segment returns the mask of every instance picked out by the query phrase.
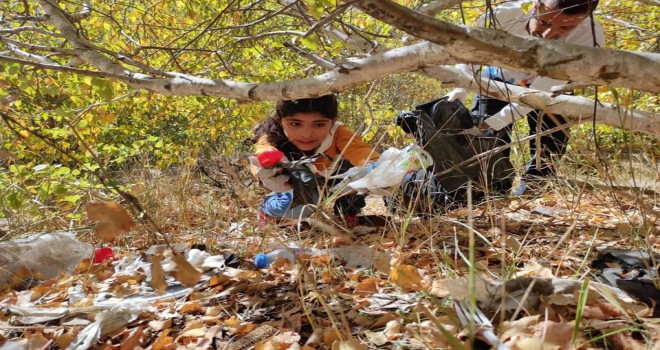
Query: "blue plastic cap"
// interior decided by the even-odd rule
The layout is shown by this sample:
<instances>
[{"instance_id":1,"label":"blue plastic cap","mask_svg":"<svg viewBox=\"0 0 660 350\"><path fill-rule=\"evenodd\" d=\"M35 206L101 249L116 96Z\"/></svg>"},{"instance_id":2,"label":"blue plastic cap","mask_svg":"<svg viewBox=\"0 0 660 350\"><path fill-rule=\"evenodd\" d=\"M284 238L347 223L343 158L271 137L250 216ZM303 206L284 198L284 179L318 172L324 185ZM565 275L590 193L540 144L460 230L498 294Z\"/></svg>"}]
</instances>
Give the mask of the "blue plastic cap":
<instances>
[{"instance_id":1,"label":"blue plastic cap","mask_svg":"<svg viewBox=\"0 0 660 350\"><path fill-rule=\"evenodd\" d=\"M267 255L262 253L255 255L254 260L255 266L260 269L262 269L268 267L269 264Z\"/></svg>"}]
</instances>

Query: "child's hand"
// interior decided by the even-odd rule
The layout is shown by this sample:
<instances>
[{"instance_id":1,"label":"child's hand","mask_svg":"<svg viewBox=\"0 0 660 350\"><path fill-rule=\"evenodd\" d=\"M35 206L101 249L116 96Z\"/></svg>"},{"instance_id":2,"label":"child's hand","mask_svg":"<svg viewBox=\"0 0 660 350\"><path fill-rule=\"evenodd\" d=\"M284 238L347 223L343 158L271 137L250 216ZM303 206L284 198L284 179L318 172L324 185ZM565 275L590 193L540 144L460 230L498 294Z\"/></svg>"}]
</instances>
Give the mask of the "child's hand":
<instances>
[{"instance_id":1,"label":"child's hand","mask_svg":"<svg viewBox=\"0 0 660 350\"><path fill-rule=\"evenodd\" d=\"M467 92L465 89L461 88L455 88L446 95L448 98L447 102L452 102L456 100L458 100L463 103L464 103L467 98Z\"/></svg>"},{"instance_id":2,"label":"child's hand","mask_svg":"<svg viewBox=\"0 0 660 350\"><path fill-rule=\"evenodd\" d=\"M292 186L288 182L290 175L281 173L282 168L275 168L271 169L259 168L256 173L264 187L265 187L274 192L286 192L292 189Z\"/></svg>"},{"instance_id":3,"label":"child's hand","mask_svg":"<svg viewBox=\"0 0 660 350\"><path fill-rule=\"evenodd\" d=\"M292 186L288 182L291 175L283 173L284 169L279 164L273 167L266 168L262 167L260 162L256 155L249 157L250 164L256 168L255 174L259 179L263 186L274 192L285 192L291 190ZM287 162L288 161L285 157L277 163Z\"/></svg>"}]
</instances>

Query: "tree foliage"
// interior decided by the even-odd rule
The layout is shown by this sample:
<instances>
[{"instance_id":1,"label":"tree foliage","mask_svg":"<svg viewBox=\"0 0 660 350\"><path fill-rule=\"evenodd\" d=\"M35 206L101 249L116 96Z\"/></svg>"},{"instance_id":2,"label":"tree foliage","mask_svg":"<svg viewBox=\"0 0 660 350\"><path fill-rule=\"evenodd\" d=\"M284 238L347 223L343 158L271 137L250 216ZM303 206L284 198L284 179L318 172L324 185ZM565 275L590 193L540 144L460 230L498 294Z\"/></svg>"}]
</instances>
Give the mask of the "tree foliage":
<instances>
[{"instance_id":1,"label":"tree foliage","mask_svg":"<svg viewBox=\"0 0 660 350\"><path fill-rule=\"evenodd\" d=\"M587 98L563 95L561 104L547 94L511 87L511 96L537 108L568 110L573 117L590 120L595 109L598 122L654 134L659 130L657 116L660 58L658 51L658 7L652 3L602 1L596 16L607 28L607 49L582 48L510 36L491 29L468 27L492 4L488 1L332 0L189 1L31 0L6 0L0 4L0 110L6 118L0 133L0 165L4 165L0 183L4 187L2 208L17 208L35 195L46 203L71 207L95 186L85 177L98 167L112 169L138 162L162 167L188 163L202 150L213 148L229 155L249 149L243 142L253 125L270 113L270 101L340 92L343 118L373 139L396 134L392 127L378 128L400 110L440 95L447 88L460 85L476 91L484 87L452 67L456 63L495 64L589 84L605 85L598 89L599 104L594 104L595 88L579 90ZM57 191L55 183L78 183L78 190L54 197L52 191ZM17 185L26 175L35 181ZM484 92L497 97L497 88Z\"/></svg>"}]
</instances>

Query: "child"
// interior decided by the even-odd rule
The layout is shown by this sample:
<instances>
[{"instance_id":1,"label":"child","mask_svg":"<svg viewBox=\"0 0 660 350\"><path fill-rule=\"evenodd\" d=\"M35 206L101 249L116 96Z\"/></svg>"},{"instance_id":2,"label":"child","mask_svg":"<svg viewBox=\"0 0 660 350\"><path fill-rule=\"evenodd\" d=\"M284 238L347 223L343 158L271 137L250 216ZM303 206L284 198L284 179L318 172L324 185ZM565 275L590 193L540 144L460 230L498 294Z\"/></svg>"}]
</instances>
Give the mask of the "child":
<instances>
[{"instance_id":1,"label":"child","mask_svg":"<svg viewBox=\"0 0 660 350\"><path fill-rule=\"evenodd\" d=\"M249 158L254 172L264 186L274 192L265 197L258 210L259 223L265 223L269 217L277 220L281 218L303 218L312 214L316 202L293 206L293 193L289 175L282 173L281 169L263 169L256 158L260 153L273 148L280 150L286 157L283 161L292 161L311 156L322 155L309 166L313 172L327 179L331 176L343 173L354 166L361 166L377 159L379 155L355 133L338 121L338 104L334 94L314 98L278 101L274 115L255 127L254 136L250 139L256 146L255 156ZM343 217L348 227L357 226L357 215L365 205L364 195L350 194L338 198L334 205L334 214ZM326 188L332 187L332 181L328 181Z\"/></svg>"}]
</instances>

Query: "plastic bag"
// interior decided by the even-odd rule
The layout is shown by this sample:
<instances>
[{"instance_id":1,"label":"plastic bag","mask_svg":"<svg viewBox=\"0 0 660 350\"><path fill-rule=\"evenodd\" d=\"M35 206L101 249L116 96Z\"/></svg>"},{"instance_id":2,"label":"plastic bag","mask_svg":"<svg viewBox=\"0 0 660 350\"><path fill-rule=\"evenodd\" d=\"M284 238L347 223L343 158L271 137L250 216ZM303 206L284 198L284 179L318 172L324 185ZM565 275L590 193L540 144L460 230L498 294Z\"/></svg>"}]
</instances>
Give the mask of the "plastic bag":
<instances>
[{"instance_id":1,"label":"plastic bag","mask_svg":"<svg viewBox=\"0 0 660 350\"><path fill-rule=\"evenodd\" d=\"M434 175L445 190L455 198L463 198L467 197L466 185L470 179L481 188L489 187L493 192L505 193L509 191L511 187L514 170L509 160L508 152L502 149L495 151L499 146L503 146L506 142L504 138L505 130L494 134L484 133L476 128L478 122L468 109L459 101L447 102L447 96L416 106L414 111L400 113L396 118L397 125L401 127L403 131L415 137L417 144L423 145L434 161ZM477 197L489 191L479 191L473 195Z\"/></svg>"},{"instance_id":2,"label":"plastic bag","mask_svg":"<svg viewBox=\"0 0 660 350\"><path fill-rule=\"evenodd\" d=\"M434 164L430 154L414 143L400 150L395 148L390 148L383 152L377 161L378 166L359 179L348 183L348 187L362 193L367 192L374 194L387 196L392 195L395 189L400 185L406 174L412 172L424 169Z\"/></svg>"},{"instance_id":3,"label":"plastic bag","mask_svg":"<svg viewBox=\"0 0 660 350\"><path fill-rule=\"evenodd\" d=\"M81 260L92 256L93 248L91 244L78 241L72 232L56 232L52 233L24 237L0 243L0 285L10 281L12 275L22 267L29 269L34 275L40 275L44 278L51 278L56 277L63 273L71 273Z\"/></svg>"}]
</instances>

